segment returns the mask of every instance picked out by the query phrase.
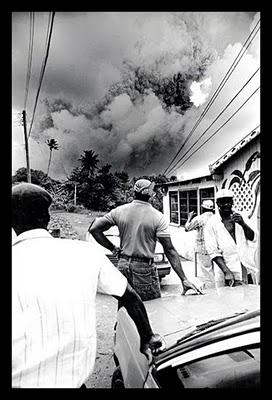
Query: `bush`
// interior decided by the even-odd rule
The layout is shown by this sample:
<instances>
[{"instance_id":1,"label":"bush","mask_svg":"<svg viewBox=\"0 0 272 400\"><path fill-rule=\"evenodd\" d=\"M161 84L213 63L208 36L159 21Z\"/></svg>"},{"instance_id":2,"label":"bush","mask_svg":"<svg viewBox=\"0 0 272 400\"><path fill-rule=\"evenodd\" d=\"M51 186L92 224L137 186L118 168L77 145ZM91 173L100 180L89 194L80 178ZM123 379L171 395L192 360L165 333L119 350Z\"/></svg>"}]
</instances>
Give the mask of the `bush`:
<instances>
[{"instance_id":1,"label":"bush","mask_svg":"<svg viewBox=\"0 0 272 400\"><path fill-rule=\"evenodd\" d=\"M67 212L71 212L71 213L75 212L76 206L72 204L68 204L67 206L66 204L66 210Z\"/></svg>"},{"instance_id":2,"label":"bush","mask_svg":"<svg viewBox=\"0 0 272 400\"><path fill-rule=\"evenodd\" d=\"M65 209L67 212L74 213L89 213L90 211L86 209L83 205L75 205L71 203L67 204L66 203Z\"/></svg>"}]
</instances>

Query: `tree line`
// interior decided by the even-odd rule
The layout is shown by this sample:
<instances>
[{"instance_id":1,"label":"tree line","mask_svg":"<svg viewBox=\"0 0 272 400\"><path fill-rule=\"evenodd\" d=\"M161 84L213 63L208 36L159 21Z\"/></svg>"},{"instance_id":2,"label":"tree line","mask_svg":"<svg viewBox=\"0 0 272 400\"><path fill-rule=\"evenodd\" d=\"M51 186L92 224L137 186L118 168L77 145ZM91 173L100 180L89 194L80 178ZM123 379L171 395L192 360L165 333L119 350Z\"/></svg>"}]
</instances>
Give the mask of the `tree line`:
<instances>
[{"instance_id":1,"label":"tree line","mask_svg":"<svg viewBox=\"0 0 272 400\"><path fill-rule=\"evenodd\" d=\"M161 184L177 179L173 175L170 179L162 175L154 175L149 176L145 175L130 178L126 171L112 171L112 166L109 164L105 164L98 168L99 160L98 155L91 149L83 152L79 159L79 166L75 167L69 176L64 180L56 180L51 178L48 174L40 170L31 170L31 182L39 185L48 190L53 199L52 209L59 210L64 210L70 212L77 212L82 210L107 211L115 207L132 201L133 197L133 187L136 180L140 178L145 178L155 182L155 195L151 200L152 205L156 208L162 211L163 188ZM12 183L27 181L27 169L23 167L18 169L12 177Z\"/></svg>"}]
</instances>

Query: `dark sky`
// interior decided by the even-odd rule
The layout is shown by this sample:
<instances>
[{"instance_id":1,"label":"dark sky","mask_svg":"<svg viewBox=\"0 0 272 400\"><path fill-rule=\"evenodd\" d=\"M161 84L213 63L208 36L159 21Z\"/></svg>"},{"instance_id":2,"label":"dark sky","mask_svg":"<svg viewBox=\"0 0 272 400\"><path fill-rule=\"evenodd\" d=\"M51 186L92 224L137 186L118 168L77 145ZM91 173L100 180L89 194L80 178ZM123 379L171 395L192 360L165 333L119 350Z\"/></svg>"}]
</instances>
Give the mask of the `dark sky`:
<instances>
[{"instance_id":1,"label":"dark sky","mask_svg":"<svg viewBox=\"0 0 272 400\"><path fill-rule=\"evenodd\" d=\"M120 12L81 12L56 13L55 17L49 56L46 68L32 132L29 143L31 168L46 171L49 155L46 139L54 138L59 143L60 149L52 153L51 177L64 178L78 163L78 159L84 150L93 149L98 155L101 164L110 163L116 171L124 169L131 175L162 173L178 150L240 50L242 45L259 19L259 14L240 12L205 12L181 13L159 12L148 13ZM13 125L12 172L25 165L23 130L16 122L17 114L23 110L28 60L30 13L13 13L12 40L12 89ZM259 92L257 92L235 118L177 171L172 172L180 177L186 177L208 171L208 164L214 161L259 123ZM184 152L216 117L259 66L259 38L258 34L213 105L185 147ZM26 110L29 124L33 110L45 48L45 43L49 13L35 13L31 76ZM185 78L186 96L191 95L192 106L183 114L174 104L168 108L155 89L179 73ZM243 102L259 85L259 74L256 74L248 86L203 139L213 133ZM136 84L136 70L141 72L140 89ZM197 83L200 68L202 72L201 80ZM151 75L152 81L151 87L147 82Z\"/></svg>"}]
</instances>

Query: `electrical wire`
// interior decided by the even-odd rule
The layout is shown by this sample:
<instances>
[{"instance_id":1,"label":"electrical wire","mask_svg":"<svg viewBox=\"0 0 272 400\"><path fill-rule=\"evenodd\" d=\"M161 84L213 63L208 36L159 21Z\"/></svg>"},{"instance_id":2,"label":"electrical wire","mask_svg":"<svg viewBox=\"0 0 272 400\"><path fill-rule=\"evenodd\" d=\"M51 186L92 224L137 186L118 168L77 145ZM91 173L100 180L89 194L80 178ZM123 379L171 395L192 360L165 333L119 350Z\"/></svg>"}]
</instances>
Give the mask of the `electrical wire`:
<instances>
[{"instance_id":1,"label":"electrical wire","mask_svg":"<svg viewBox=\"0 0 272 400\"><path fill-rule=\"evenodd\" d=\"M35 101L32 118L29 131L28 138L30 135L31 131L34 120L35 113L40 90L44 73L47 57L46 58L47 53L49 36L50 29L52 18L52 14L50 11L48 21L46 38L45 43L45 52L40 73L38 89Z\"/></svg>"},{"instance_id":2,"label":"electrical wire","mask_svg":"<svg viewBox=\"0 0 272 400\"><path fill-rule=\"evenodd\" d=\"M240 110L250 99L260 88L260 85L246 100L228 119L208 138L191 154L184 160L182 164L179 165L180 168L186 161L187 161L201 148L213 137L232 119ZM190 150L189 148L188 152ZM188 153L187 151L186 155Z\"/></svg>"},{"instance_id":3,"label":"electrical wire","mask_svg":"<svg viewBox=\"0 0 272 400\"><path fill-rule=\"evenodd\" d=\"M171 161L166 169L164 170L163 175L165 175L170 167L177 157L182 149L189 139L212 105L231 75L243 56L250 45L254 39L260 29L260 27L254 32L261 19L259 19L250 34L247 38L238 54L227 72L221 81L202 113L190 132L185 141L180 147L178 151Z\"/></svg>"},{"instance_id":4,"label":"electrical wire","mask_svg":"<svg viewBox=\"0 0 272 400\"><path fill-rule=\"evenodd\" d=\"M32 58L33 50L34 30L34 26L35 14L34 12L30 12L30 35L29 40L28 59L27 71L26 82L26 86L24 104L24 109L26 109L27 100L28 96L30 79L31 74Z\"/></svg>"},{"instance_id":5,"label":"electrical wire","mask_svg":"<svg viewBox=\"0 0 272 400\"><path fill-rule=\"evenodd\" d=\"M47 34L46 41L46 51L41 70L39 84L36 97L31 121L29 130L28 137L30 136L34 120L38 99L41 87L47 61L49 53L50 44L52 35L54 16L55 16L55 12L53 12L49 14L49 18Z\"/></svg>"},{"instance_id":6,"label":"electrical wire","mask_svg":"<svg viewBox=\"0 0 272 400\"><path fill-rule=\"evenodd\" d=\"M178 161L172 166L168 172L169 173L171 173L178 163L180 163L182 160L188 153L199 141L204 135L212 126L226 110L231 104L235 99L237 97L253 78L260 69L260 66L251 76L247 81L240 89L231 100L218 115L213 121L197 139L186 152L186 153L182 155Z\"/></svg>"},{"instance_id":7,"label":"electrical wire","mask_svg":"<svg viewBox=\"0 0 272 400\"><path fill-rule=\"evenodd\" d=\"M166 173L170 166L174 161L193 133L210 108L211 106L229 78L236 67L245 53L245 52L254 39L260 28L255 33L253 37L246 47L244 47L246 43L249 39L250 37L253 33L256 27L260 20L256 23L256 24L254 28L242 47L242 48L236 57L236 58L220 83L212 97L209 101L199 118L198 120L183 143L174 157L166 169L163 174L167 174ZM243 50L243 53L240 57L240 55ZM230 73L230 71L233 66L233 69ZM236 65L234 65L235 63L236 61Z\"/></svg>"}]
</instances>

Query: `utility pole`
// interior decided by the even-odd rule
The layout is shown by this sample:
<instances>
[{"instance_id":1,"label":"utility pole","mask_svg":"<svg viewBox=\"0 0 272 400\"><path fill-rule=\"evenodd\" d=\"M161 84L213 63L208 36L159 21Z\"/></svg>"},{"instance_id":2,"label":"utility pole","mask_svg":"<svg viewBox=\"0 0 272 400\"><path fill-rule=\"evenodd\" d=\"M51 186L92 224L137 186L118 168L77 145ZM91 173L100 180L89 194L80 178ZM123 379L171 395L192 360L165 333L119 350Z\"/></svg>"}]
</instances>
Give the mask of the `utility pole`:
<instances>
[{"instance_id":1,"label":"utility pole","mask_svg":"<svg viewBox=\"0 0 272 400\"><path fill-rule=\"evenodd\" d=\"M31 176L29 160L29 155L28 140L27 135L26 118L26 111L24 110L22 111L23 125L24 131L25 143L26 157L27 175L27 182L31 183Z\"/></svg>"},{"instance_id":2,"label":"utility pole","mask_svg":"<svg viewBox=\"0 0 272 400\"><path fill-rule=\"evenodd\" d=\"M75 182L74 187L74 204L76 207L76 193L77 187Z\"/></svg>"}]
</instances>

